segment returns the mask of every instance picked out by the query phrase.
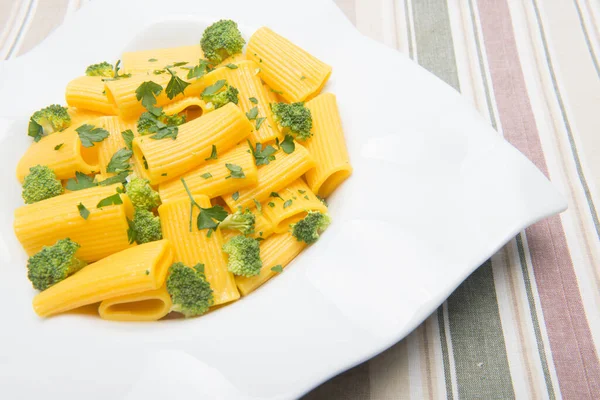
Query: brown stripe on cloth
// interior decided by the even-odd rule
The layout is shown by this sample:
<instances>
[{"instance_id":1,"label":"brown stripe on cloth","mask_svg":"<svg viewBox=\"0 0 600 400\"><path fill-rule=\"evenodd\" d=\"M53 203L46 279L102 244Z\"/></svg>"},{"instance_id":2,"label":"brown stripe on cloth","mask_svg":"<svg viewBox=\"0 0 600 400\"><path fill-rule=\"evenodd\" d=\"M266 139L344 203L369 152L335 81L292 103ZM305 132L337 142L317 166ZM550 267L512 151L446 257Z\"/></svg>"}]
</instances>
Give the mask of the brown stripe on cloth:
<instances>
[{"instance_id":1,"label":"brown stripe on cloth","mask_svg":"<svg viewBox=\"0 0 600 400\"><path fill-rule=\"evenodd\" d=\"M536 282L561 392L564 398L581 399L600 399L600 366L584 311L576 278L560 217L555 216L531 226L526 231ZM531 160L548 177L548 171L523 75L517 50L511 18L506 0L494 1L478 0L483 35L497 106L505 137Z\"/></svg>"}]
</instances>

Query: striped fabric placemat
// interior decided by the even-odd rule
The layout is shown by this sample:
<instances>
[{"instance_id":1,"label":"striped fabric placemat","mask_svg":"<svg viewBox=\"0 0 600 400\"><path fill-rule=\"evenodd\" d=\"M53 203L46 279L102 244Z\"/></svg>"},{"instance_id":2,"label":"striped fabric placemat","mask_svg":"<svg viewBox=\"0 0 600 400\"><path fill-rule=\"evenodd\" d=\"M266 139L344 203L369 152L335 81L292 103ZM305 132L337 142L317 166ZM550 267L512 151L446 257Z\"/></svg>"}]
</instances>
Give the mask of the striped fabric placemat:
<instances>
[{"instance_id":1,"label":"striped fabric placemat","mask_svg":"<svg viewBox=\"0 0 600 400\"><path fill-rule=\"evenodd\" d=\"M467 279L435 313L407 338L375 358L327 382L307 395L305 399L490 399L531 398L600 399L600 363L598 358L600 341L600 223L598 219L600 188L600 99L600 2L591 0L335 0L361 32L404 53L462 93L507 140L532 160L564 192L569 204L569 211L535 224L518 235ZM27 52L89 0L1 0L0 5L0 59L10 59Z\"/></svg>"}]
</instances>

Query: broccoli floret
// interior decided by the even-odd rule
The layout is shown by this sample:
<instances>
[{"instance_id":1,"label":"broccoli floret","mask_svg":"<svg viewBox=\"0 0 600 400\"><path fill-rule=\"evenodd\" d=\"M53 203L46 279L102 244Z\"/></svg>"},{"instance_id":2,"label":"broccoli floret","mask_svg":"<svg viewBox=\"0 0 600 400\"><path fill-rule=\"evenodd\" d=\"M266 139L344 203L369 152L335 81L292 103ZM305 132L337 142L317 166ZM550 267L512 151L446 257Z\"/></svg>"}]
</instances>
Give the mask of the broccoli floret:
<instances>
[{"instance_id":1,"label":"broccoli floret","mask_svg":"<svg viewBox=\"0 0 600 400\"><path fill-rule=\"evenodd\" d=\"M247 208L243 213L241 208L234 213L227 216L219 225L220 229L239 230L242 234L247 235L254 233L255 219L255 215Z\"/></svg>"},{"instance_id":2,"label":"broccoli floret","mask_svg":"<svg viewBox=\"0 0 600 400\"><path fill-rule=\"evenodd\" d=\"M204 32L200 42L203 51L206 58L217 65L226 58L237 53L241 53L245 42L238 28L237 23L231 20L219 20L207 28Z\"/></svg>"},{"instance_id":3,"label":"broccoli floret","mask_svg":"<svg viewBox=\"0 0 600 400\"><path fill-rule=\"evenodd\" d=\"M298 102L290 104L282 103L271 103L270 105L275 121L279 124L282 129L282 133L287 134L291 134L296 140L305 140L311 137L311 130L313 125L311 111L305 107L303 102Z\"/></svg>"},{"instance_id":4,"label":"broccoli floret","mask_svg":"<svg viewBox=\"0 0 600 400\"><path fill-rule=\"evenodd\" d=\"M146 210L151 210L159 206L161 202L158 192L154 191L150 185L148 180L137 177L134 175L126 187L126 192L134 207Z\"/></svg>"},{"instance_id":5,"label":"broccoli floret","mask_svg":"<svg viewBox=\"0 0 600 400\"><path fill-rule=\"evenodd\" d=\"M182 262L178 262L171 265L166 283L166 287L168 292L171 297L173 305L171 309L181 313L186 317L192 317L201 315L207 312L214 303L213 291L204 274L204 264L198 264L192 268L185 266Z\"/></svg>"},{"instance_id":6,"label":"broccoli floret","mask_svg":"<svg viewBox=\"0 0 600 400\"><path fill-rule=\"evenodd\" d=\"M331 220L330 215L315 211L309 211L306 217L298 222L291 225L292 231L292 235L299 241L303 241L309 244L315 243L330 224Z\"/></svg>"},{"instance_id":7,"label":"broccoli floret","mask_svg":"<svg viewBox=\"0 0 600 400\"><path fill-rule=\"evenodd\" d=\"M237 88L236 88L227 84L225 89L213 94L206 94L205 91L201 94L202 99L208 104L206 105L212 104L213 109L217 109L225 105L230 102L238 105L238 96L239 92Z\"/></svg>"},{"instance_id":8,"label":"broccoli floret","mask_svg":"<svg viewBox=\"0 0 600 400\"><path fill-rule=\"evenodd\" d=\"M29 169L30 173L24 178L22 196L26 204L30 204L57 196L63 193L64 189L60 180L58 180L53 170L46 166L38 165Z\"/></svg>"},{"instance_id":9,"label":"broccoli floret","mask_svg":"<svg viewBox=\"0 0 600 400\"><path fill-rule=\"evenodd\" d=\"M42 291L63 280L83 268L87 263L75 257L75 253L81 246L67 237L58 241L52 246L44 246L42 250L29 258L27 265L28 271L28 277L35 289Z\"/></svg>"},{"instance_id":10,"label":"broccoli floret","mask_svg":"<svg viewBox=\"0 0 600 400\"><path fill-rule=\"evenodd\" d=\"M152 213L152 212L145 209L137 208L134 211L133 219L131 222L131 228L134 232L134 236L135 240L138 244L142 244L163 239L162 235L160 218Z\"/></svg>"},{"instance_id":11,"label":"broccoli floret","mask_svg":"<svg viewBox=\"0 0 600 400\"><path fill-rule=\"evenodd\" d=\"M236 275L249 277L254 276L259 274L262 267L262 261L260 257L260 249L258 240L241 235L232 238L222 246L223 251L228 254L228 270Z\"/></svg>"},{"instance_id":12,"label":"broccoli floret","mask_svg":"<svg viewBox=\"0 0 600 400\"><path fill-rule=\"evenodd\" d=\"M110 77L114 77L114 66L106 62L95 64L88 66L85 72L87 76L95 76Z\"/></svg>"},{"instance_id":13,"label":"broccoli floret","mask_svg":"<svg viewBox=\"0 0 600 400\"><path fill-rule=\"evenodd\" d=\"M143 112L140 117L137 124L137 128L140 135L148 135L157 133L163 129L178 126L186 122L186 117L182 114L167 115L163 112L158 117L149 112Z\"/></svg>"},{"instance_id":14,"label":"broccoli floret","mask_svg":"<svg viewBox=\"0 0 600 400\"><path fill-rule=\"evenodd\" d=\"M71 118L66 108L56 104L53 104L34 113L30 118L28 129L28 135L34 138L37 143L44 135L48 135L55 132L64 130L71 125Z\"/></svg>"}]
</instances>

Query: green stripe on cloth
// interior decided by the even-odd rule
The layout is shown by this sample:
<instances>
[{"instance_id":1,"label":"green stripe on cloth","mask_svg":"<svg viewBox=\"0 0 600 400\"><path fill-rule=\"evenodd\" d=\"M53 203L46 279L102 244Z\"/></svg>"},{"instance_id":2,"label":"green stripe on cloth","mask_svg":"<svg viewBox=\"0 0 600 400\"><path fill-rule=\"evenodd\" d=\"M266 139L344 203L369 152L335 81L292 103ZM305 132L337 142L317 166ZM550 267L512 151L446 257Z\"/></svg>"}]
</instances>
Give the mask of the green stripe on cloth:
<instances>
[{"instance_id":1,"label":"green stripe on cloth","mask_svg":"<svg viewBox=\"0 0 600 400\"><path fill-rule=\"evenodd\" d=\"M366 400L370 399L369 363L365 362L333 378L305 395L301 400L343 399L355 399Z\"/></svg>"},{"instance_id":2,"label":"green stripe on cloth","mask_svg":"<svg viewBox=\"0 0 600 400\"><path fill-rule=\"evenodd\" d=\"M447 3L443 0L417 0L412 2L413 17L416 45L416 51L418 59L420 65L436 75L454 88L460 90L452 37L449 21Z\"/></svg>"},{"instance_id":3,"label":"green stripe on cloth","mask_svg":"<svg viewBox=\"0 0 600 400\"><path fill-rule=\"evenodd\" d=\"M452 386L452 381L450 367L450 362L448 350L448 345L444 323L444 317L443 306L438 308L437 314L440 337L441 346L444 368L445 383L447 395L447 399L452 399L454 398Z\"/></svg>"},{"instance_id":4,"label":"green stripe on cloth","mask_svg":"<svg viewBox=\"0 0 600 400\"><path fill-rule=\"evenodd\" d=\"M450 331L457 378L458 392L459 398L469 399L480 398L499 398L506 399L515 397L508 362L494 284L491 261L488 261L474 272L450 297L447 302L448 308Z\"/></svg>"},{"instance_id":5,"label":"green stripe on cloth","mask_svg":"<svg viewBox=\"0 0 600 400\"><path fill-rule=\"evenodd\" d=\"M494 284L491 262L487 262L465 281L448 300L448 315L450 326L450 337L446 338L443 323L443 311L438 309L438 317L442 346L446 347L447 338L451 342L455 364L455 372L459 398L512 398L514 394ZM425 0L412 2L417 55L420 64L456 89L460 90L456 61L447 5L444 0ZM442 349L447 393L448 399L453 397L450 366L447 347Z\"/></svg>"}]
</instances>

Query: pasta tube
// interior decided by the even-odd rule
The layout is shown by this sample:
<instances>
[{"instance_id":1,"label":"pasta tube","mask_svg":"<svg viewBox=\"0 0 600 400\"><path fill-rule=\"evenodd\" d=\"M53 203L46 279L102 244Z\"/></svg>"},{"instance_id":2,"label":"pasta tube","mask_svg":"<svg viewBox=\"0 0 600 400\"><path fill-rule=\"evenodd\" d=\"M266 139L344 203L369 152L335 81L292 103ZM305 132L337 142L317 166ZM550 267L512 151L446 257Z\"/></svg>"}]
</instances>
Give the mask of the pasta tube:
<instances>
[{"instance_id":1,"label":"pasta tube","mask_svg":"<svg viewBox=\"0 0 600 400\"><path fill-rule=\"evenodd\" d=\"M105 82L101 79L107 79L99 76L81 76L70 81L66 89L66 101L69 106L84 110L89 110L108 115L115 115L117 111L114 106L105 93Z\"/></svg>"},{"instance_id":2,"label":"pasta tube","mask_svg":"<svg viewBox=\"0 0 600 400\"><path fill-rule=\"evenodd\" d=\"M193 223L190 230L190 217L194 223L198 215L198 208L193 208L192 215L190 216L190 199L179 199L161 205L158 210L160 216L163 233L163 237L172 241L174 252L174 261L183 263L189 267L201 263L205 265L205 275L213 291L214 299L214 305L224 304L238 299L239 295L235 283L233 275L228 271L226 259L222 249L223 241L219 229L207 237L207 230L198 230ZM208 197L201 195L194 198L201 207L208 208L212 206Z\"/></svg>"},{"instance_id":3,"label":"pasta tube","mask_svg":"<svg viewBox=\"0 0 600 400\"><path fill-rule=\"evenodd\" d=\"M319 211L323 213L327 213L327 208L314 194L302 179L300 178L285 188L277 193L279 197L271 197L262 204L263 213L272 221L274 233L282 233L289 230L289 225L298 221L306 216L308 211Z\"/></svg>"},{"instance_id":4,"label":"pasta tube","mask_svg":"<svg viewBox=\"0 0 600 400\"><path fill-rule=\"evenodd\" d=\"M68 107L68 113L71 119L71 127L78 127L82 125L88 121L96 119L100 117L104 116L104 114L97 112L89 110L81 109L74 107Z\"/></svg>"},{"instance_id":5,"label":"pasta tube","mask_svg":"<svg viewBox=\"0 0 600 400\"><path fill-rule=\"evenodd\" d=\"M254 143L265 143L282 137L277 124L273 119L269 104L271 99L257 74L260 65L253 61L242 61L237 64L237 68L233 69L225 67L216 69L202 78L204 86L209 86L220 80L226 80L228 84L238 89L238 104L244 113L248 113L253 108L257 108L257 114L252 121L253 130L248 138ZM258 129L255 128L259 125Z\"/></svg>"},{"instance_id":6,"label":"pasta tube","mask_svg":"<svg viewBox=\"0 0 600 400\"><path fill-rule=\"evenodd\" d=\"M307 102L306 106L311 112L313 120L313 136L304 144L315 160L317 166L306 173L306 181L313 192L323 197L327 197L345 180L352 174L352 170L346 145L335 95L330 93L324 93Z\"/></svg>"},{"instance_id":7,"label":"pasta tube","mask_svg":"<svg viewBox=\"0 0 600 400\"><path fill-rule=\"evenodd\" d=\"M119 195L123 204L106 206L102 208L97 207L98 203L105 198L117 194L116 190L119 185L105 186L96 187L72 192L21 207L15 210L14 217L14 226L15 234L25 250L30 256L41 250L43 246L53 245L56 241L67 237L78 243L81 247L78 252L78 258L90 262L98 260L111 254L130 247L127 232L128 228L127 215L131 215L131 205L126 195ZM81 215L78 207L81 203L90 213L86 220Z\"/></svg>"},{"instance_id":8,"label":"pasta tube","mask_svg":"<svg viewBox=\"0 0 600 400\"><path fill-rule=\"evenodd\" d=\"M212 199L219 196L237 191L257 183L257 168L253 156L248 150L248 145L243 143L228 151L217 159L212 160L201 166L189 171L181 176L185 181L192 194L196 195L201 194L205 195ZM166 202L177 199L188 197L180 178L159 184L159 191L162 201ZM226 166L226 164L232 164L241 167L246 177L233 179L227 177L231 175L231 171Z\"/></svg>"},{"instance_id":9,"label":"pasta tube","mask_svg":"<svg viewBox=\"0 0 600 400\"><path fill-rule=\"evenodd\" d=\"M137 163L148 165L143 167L143 174L150 180L153 185L172 179L200 165L204 164L211 155L213 146L215 146L218 153L223 153L245 138L250 133L251 128L247 118L241 110L235 104L230 103L197 119L179 126L179 132L176 140L169 139L155 140L146 135L134 139L133 144L134 155Z\"/></svg>"},{"instance_id":10,"label":"pasta tube","mask_svg":"<svg viewBox=\"0 0 600 400\"><path fill-rule=\"evenodd\" d=\"M284 188L293 182L301 176L307 171L315 166L314 160L303 146L296 143L294 152L287 154L281 150L274 154L276 159L268 164L258 168L258 177L256 185L245 189L239 190L237 200L234 200L232 195L223 196L226 203L232 210L236 210L238 206L245 207L250 207L258 203L264 202L268 198L270 193Z\"/></svg>"},{"instance_id":11,"label":"pasta tube","mask_svg":"<svg viewBox=\"0 0 600 400\"><path fill-rule=\"evenodd\" d=\"M173 255L170 243L166 240L161 240L133 247L111 255L85 267L80 271L40 293L33 299L33 308L39 316L45 317L108 299L158 289L163 286L169 267L172 263Z\"/></svg>"},{"instance_id":12,"label":"pasta tube","mask_svg":"<svg viewBox=\"0 0 600 400\"><path fill-rule=\"evenodd\" d=\"M100 317L107 320L120 321L156 321L164 317L170 312L172 305L171 297L167 291L165 285L159 289L125 295L108 299L101 302L98 310Z\"/></svg>"},{"instance_id":13,"label":"pasta tube","mask_svg":"<svg viewBox=\"0 0 600 400\"><path fill-rule=\"evenodd\" d=\"M272 236L260 243L260 253L263 264L263 267L258 275L251 277L246 277L238 276L235 278L237 286L242 295L247 295L263 284L279 272L271 270L273 267L280 266L284 269L306 246L306 244L297 240L289 233L280 233Z\"/></svg>"},{"instance_id":14,"label":"pasta tube","mask_svg":"<svg viewBox=\"0 0 600 400\"><path fill-rule=\"evenodd\" d=\"M191 46L185 46L147 50L128 52L124 52L121 58L123 71L126 73L144 73L162 69L168 65L172 65L176 63L186 62L190 65L195 65L199 59L204 57L200 45L193 45Z\"/></svg>"},{"instance_id":15,"label":"pasta tube","mask_svg":"<svg viewBox=\"0 0 600 400\"><path fill-rule=\"evenodd\" d=\"M313 97L319 93L329 78L332 68L307 52L266 27L262 27L255 32L249 40L246 53L247 58L260 64L260 77L272 88L280 93L282 97L291 102L304 101Z\"/></svg>"},{"instance_id":16,"label":"pasta tube","mask_svg":"<svg viewBox=\"0 0 600 400\"><path fill-rule=\"evenodd\" d=\"M127 147L125 140L122 133L127 130L131 130L135 137L137 134L136 125L135 121L125 121L116 116L109 116L100 118L96 121L96 125L107 130L110 134L106 139L96 145L98 148L98 153L99 169L104 179L114 175L114 173L108 173L107 168L114 154L119 150ZM139 165L130 160L130 164L135 173L140 176Z\"/></svg>"},{"instance_id":17,"label":"pasta tube","mask_svg":"<svg viewBox=\"0 0 600 400\"><path fill-rule=\"evenodd\" d=\"M87 148L82 146L78 133L75 131L75 127L72 126L61 132L54 133L43 138L38 142L32 143L20 160L17 166L17 177L20 182L23 182L25 176L29 174L29 169L34 166L39 165L45 165L54 171L58 179L66 179L75 176L76 170L85 174L90 174L99 170L98 159L98 146L95 146Z\"/></svg>"}]
</instances>

